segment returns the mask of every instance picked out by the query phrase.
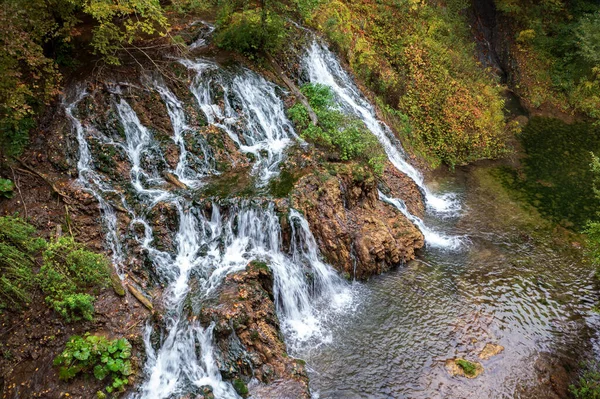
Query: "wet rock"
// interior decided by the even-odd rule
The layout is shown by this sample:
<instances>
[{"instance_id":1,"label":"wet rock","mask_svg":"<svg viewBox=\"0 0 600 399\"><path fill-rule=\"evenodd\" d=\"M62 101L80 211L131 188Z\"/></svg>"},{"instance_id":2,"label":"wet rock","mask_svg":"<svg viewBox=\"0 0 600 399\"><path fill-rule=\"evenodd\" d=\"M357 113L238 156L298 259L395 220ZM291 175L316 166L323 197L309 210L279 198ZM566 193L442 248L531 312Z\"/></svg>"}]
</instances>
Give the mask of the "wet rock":
<instances>
[{"instance_id":1,"label":"wet rock","mask_svg":"<svg viewBox=\"0 0 600 399\"><path fill-rule=\"evenodd\" d=\"M480 359L487 360L494 356L498 355L500 353L504 350L504 347L500 345L489 343L487 343L480 353L479 356Z\"/></svg>"},{"instance_id":2,"label":"wet rock","mask_svg":"<svg viewBox=\"0 0 600 399\"><path fill-rule=\"evenodd\" d=\"M422 194L419 188L414 181L404 174L396 169L391 163L388 163L384 172L383 178L380 184L383 193L390 197L403 199L410 213L421 218L424 216L425 206L422 198Z\"/></svg>"},{"instance_id":3,"label":"wet rock","mask_svg":"<svg viewBox=\"0 0 600 399\"><path fill-rule=\"evenodd\" d=\"M178 188L183 189L187 189L187 186L183 183L173 174L168 172L164 172L164 176L167 181Z\"/></svg>"},{"instance_id":4,"label":"wet rock","mask_svg":"<svg viewBox=\"0 0 600 399\"><path fill-rule=\"evenodd\" d=\"M534 369L536 373L538 382L532 386L522 388L525 393L522 397L564 398L569 397L569 386L571 379L566 367L572 370L577 368L575 364L565 363L565 359L554 354L548 353L540 353L534 363Z\"/></svg>"},{"instance_id":5,"label":"wet rock","mask_svg":"<svg viewBox=\"0 0 600 399\"><path fill-rule=\"evenodd\" d=\"M384 272L400 263L409 261L414 258L414 251L424 245L422 234L409 220L392 206L378 200L377 185L374 179L357 177L351 165L344 169L338 169L335 176L319 171L313 174L305 176L297 182L293 195L293 207L303 212L309 223L312 231L326 260L349 278L365 279L372 275ZM420 194L414 194L418 198L412 202L420 201ZM396 182L395 186L399 187L400 183Z\"/></svg>"},{"instance_id":6,"label":"wet rock","mask_svg":"<svg viewBox=\"0 0 600 399\"><path fill-rule=\"evenodd\" d=\"M273 275L267 265L261 262L251 262L245 270L227 276L214 305L207 305L201 310L200 319L205 326L214 321L215 350L221 374L232 382L240 394L246 390L242 387L247 387L247 392L251 397L269 397L261 394L255 396L255 392L262 392L261 389L288 392L292 398L309 398L308 379L303 362L289 357L282 337L273 299ZM270 388L275 381L278 388ZM259 382L249 384L254 379Z\"/></svg>"},{"instance_id":7,"label":"wet rock","mask_svg":"<svg viewBox=\"0 0 600 399\"><path fill-rule=\"evenodd\" d=\"M484 370L483 366L477 362L471 362L467 360L460 358L450 359L446 360L445 366L449 373L453 376L460 376L468 378L475 378L481 374Z\"/></svg>"}]
</instances>

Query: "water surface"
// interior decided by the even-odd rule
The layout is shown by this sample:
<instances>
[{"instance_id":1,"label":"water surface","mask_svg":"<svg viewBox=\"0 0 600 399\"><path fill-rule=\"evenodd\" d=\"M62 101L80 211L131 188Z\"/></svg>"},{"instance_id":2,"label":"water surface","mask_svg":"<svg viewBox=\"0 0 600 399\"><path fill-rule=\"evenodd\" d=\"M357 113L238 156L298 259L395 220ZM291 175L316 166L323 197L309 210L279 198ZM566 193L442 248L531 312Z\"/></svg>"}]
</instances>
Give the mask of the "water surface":
<instances>
[{"instance_id":1,"label":"water surface","mask_svg":"<svg viewBox=\"0 0 600 399\"><path fill-rule=\"evenodd\" d=\"M464 210L461 216L452 218L426 218L426 223L446 233L468 237L468 245L459 251L441 250L431 246L422 251L416 260L389 273L376 277L365 283L353 283L360 299L354 312L332 323L332 343L315 348L306 349L297 353L308 362L313 393L320 398L424 398L440 397L465 398L536 397L527 393L527 387L538 384L534 365L540 354L547 353L574 363L584 355L591 353L597 316L590 310L598 296L592 280L593 270L582 260L582 251L572 235L555 231L544 221L502 196L487 171L470 169L442 182L442 187L460 194ZM461 357L484 364L485 372L474 381L450 376L445 367L445 360ZM506 350L488 361L477 358L485 343L501 344Z\"/></svg>"}]
</instances>

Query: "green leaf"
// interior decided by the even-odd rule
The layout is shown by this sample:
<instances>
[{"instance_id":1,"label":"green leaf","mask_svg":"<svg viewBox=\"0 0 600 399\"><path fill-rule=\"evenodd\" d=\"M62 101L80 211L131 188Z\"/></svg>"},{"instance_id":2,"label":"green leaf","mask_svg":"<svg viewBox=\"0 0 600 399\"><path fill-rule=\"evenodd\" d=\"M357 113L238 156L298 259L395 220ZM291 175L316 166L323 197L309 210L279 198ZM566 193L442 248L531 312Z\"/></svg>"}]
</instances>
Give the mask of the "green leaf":
<instances>
[{"instance_id":1,"label":"green leaf","mask_svg":"<svg viewBox=\"0 0 600 399\"><path fill-rule=\"evenodd\" d=\"M115 361L111 358L112 359L109 359L106 365L106 366L110 371L115 372L119 370L119 368Z\"/></svg>"},{"instance_id":2,"label":"green leaf","mask_svg":"<svg viewBox=\"0 0 600 399\"><path fill-rule=\"evenodd\" d=\"M61 367L59 370L59 379L62 380L67 381L70 379L75 377L80 370L79 368L75 367Z\"/></svg>"},{"instance_id":3,"label":"green leaf","mask_svg":"<svg viewBox=\"0 0 600 399\"><path fill-rule=\"evenodd\" d=\"M130 361L126 361L127 362L124 362L123 368L120 373L126 376L131 375L133 372L132 366Z\"/></svg>"},{"instance_id":4,"label":"green leaf","mask_svg":"<svg viewBox=\"0 0 600 399\"><path fill-rule=\"evenodd\" d=\"M96 365L93 370L94 375L96 379L101 380L103 380L109 373L109 371L105 366L101 365Z\"/></svg>"}]
</instances>

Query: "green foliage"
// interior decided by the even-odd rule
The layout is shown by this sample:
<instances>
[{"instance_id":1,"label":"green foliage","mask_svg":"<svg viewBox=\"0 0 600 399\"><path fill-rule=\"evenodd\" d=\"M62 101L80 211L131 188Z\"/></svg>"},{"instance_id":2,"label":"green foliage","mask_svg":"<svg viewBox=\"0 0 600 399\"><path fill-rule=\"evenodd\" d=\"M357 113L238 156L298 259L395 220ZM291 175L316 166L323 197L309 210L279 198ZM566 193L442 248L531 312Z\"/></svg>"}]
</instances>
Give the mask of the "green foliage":
<instances>
[{"instance_id":1,"label":"green foliage","mask_svg":"<svg viewBox=\"0 0 600 399\"><path fill-rule=\"evenodd\" d=\"M66 381L70 380L81 374L93 374L95 378L102 381L109 377L109 383L104 389L109 393L122 391L129 382L129 376L134 373L130 359L132 346L126 338L109 340L105 337L87 333L83 336L72 336L67 343L63 352L54 359L54 366L59 366L59 378Z\"/></svg>"},{"instance_id":2,"label":"green foliage","mask_svg":"<svg viewBox=\"0 0 600 399\"><path fill-rule=\"evenodd\" d=\"M11 180L7 179L0 178L0 199L1 197L8 198L12 198L14 194L14 188L15 188L14 184Z\"/></svg>"},{"instance_id":3,"label":"green foliage","mask_svg":"<svg viewBox=\"0 0 600 399\"><path fill-rule=\"evenodd\" d=\"M443 3L414 0L382 0L377 2L357 0L334 0L322 3L314 12L310 22L318 29L324 32L338 49L347 58L352 69L383 102L410 118L412 129L404 132L414 150L422 155L434 165L444 162L450 165L457 165L483 158L494 158L506 153L506 139L501 88L476 62L472 35L465 17L469 3L461 0L451 0ZM399 128L403 130L404 125L401 121Z\"/></svg>"},{"instance_id":4,"label":"green foliage","mask_svg":"<svg viewBox=\"0 0 600 399\"><path fill-rule=\"evenodd\" d=\"M95 22L91 44L94 54L101 54L109 64L119 64L118 51L126 44L130 44L139 39L157 34L163 34L168 29L168 24L159 0L120 0L108 2L104 0L67 0L78 10L92 17Z\"/></svg>"},{"instance_id":5,"label":"green foliage","mask_svg":"<svg viewBox=\"0 0 600 399\"><path fill-rule=\"evenodd\" d=\"M95 287L105 287L110 284L109 265L105 257L87 250L80 244L70 237L62 237L49 244L43 254L44 261L39 273L36 278L48 304L68 321L89 320L93 318L93 305L94 297L83 292Z\"/></svg>"},{"instance_id":6,"label":"green foliage","mask_svg":"<svg viewBox=\"0 0 600 399\"><path fill-rule=\"evenodd\" d=\"M167 21L158 0L54 0L50 1L4 0L0 9L0 46L4 51L0 52L0 151L4 156L18 157L27 143L29 131L35 126L34 116L43 106L49 104L59 94L62 77L57 66L73 66L72 54L81 50L73 45L75 38L81 34L82 19L93 20L93 36L79 39L79 44L89 44L93 53L101 55L108 63L119 64L117 51L137 40L164 33L168 28Z\"/></svg>"},{"instance_id":7,"label":"green foliage","mask_svg":"<svg viewBox=\"0 0 600 399\"><path fill-rule=\"evenodd\" d=\"M517 29L521 30L516 39L517 45L513 55L513 62L518 71L514 75L514 86L519 95L534 106L539 106L545 102L565 111L578 111L600 121L600 5L597 1L587 0L545 0L533 2L529 0L495 0L499 10L512 20Z\"/></svg>"},{"instance_id":8,"label":"green foliage","mask_svg":"<svg viewBox=\"0 0 600 399\"><path fill-rule=\"evenodd\" d=\"M0 309L10 307L16 310L27 305L31 300L31 292L34 283L33 270L35 264L34 257L45 247L45 241L34 237L35 228L17 217L8 216L0 218Z\"/></svg>"},{"instance_id":9,"label":"green foliage","mask_svg":"<svg viewBox=\"0 0 600 399\"><path fill-rule=\"evenodd\" d=\"M476 370L477 368L475 364L466 360L462 359L456 359L456 364L464 371L465 375L469 376L473 376L476 374Z\"/></svg>"},{"instance_id":10,"label":"green foliage","mask_svg":"<svg viewBox=\"0 0 600 399\"><path fill-rule=\"evenodd\" d=\"M229 7L225 7L221 10L221 14L217 24L218 32L215 39L217 44L221 47L228 50L240 52L251 57L262 52L268 52L276 50L281 47L286 37L284 26L284 20L277 14L269 11L263 8L250 9L234 12L230 12Z\"/></svg>"},{"instance_id":11,"label":"green foliage","mask_svg":"<svg viewBox=\"0 0 600 399\"><path fill-rule=\"evenodd\" d=\"M356 118L345 114L335 107L333 92L329 87L318 84L306 84L300 89L306 97L318 118L318 125L311 124L307 109L302 104L298 102L288 110L288 114L300 132L301 137L333 153L342 161L357 160L366 163L376 175L382 175L386 158L378 141L366 127L363 122Z\"/></svg>"},{"instance_id":12,"label":"green foliage","mask_svg":"<svg viewBox=\"0 0 600 399\"><path fill-rule=\"evenodd\" d=\"M177 13L182 14L205 12L211 9L219 0L172 0L172 7Z\"/></svg>"},{"instance_id":13,"label":"green foliage","mask_svg":"<svg viewBox=\"0 0 600 399\"><path fill-rule=\"evenodd\" d=\"M248 395L249 391L246 384L240 379L234 379L232 383L234 388L238 394L242 396L242 397L246 397Z\"/></svg>"},{"instance_id":14,"label":"green foliage","mask_svg":"<svg viewBox=\"0 0 600 399\"><path fill-rule=\"evenodd\" d=\"M578 383L569 386L569 390L572 396L576 399L600 399L600 368L598 362L594 362L587 365L579 379Z\"/></svg>"},{"instance_id":15,"label":"green foliage","mask_svg":"<svg viewBox=\"0 0 600 399\"><path fill-rule=\"evenodd\" d=\"M597 214L595 218L591 218L584 231L586 235L587 246L586 251L592 262L596 267L600 267L600 222L596 220L599 215ZM592 161L590 165L590 169L593 177L592 182L593 190L596 198L600 200L600 158L593 153L591 153ZM600 269L597 269L596 276L600 280Z\"/></svg>"},{"instance_id":16,"label":"green foliage","mask_svg":"<svg viewBox=\"0 0 600 399\"><path fill-rule=\"evenodd\" d=\"M578 53L586 60L595 65L600 65L600 11L595 12L597 13L584 15L579 21L577 26L575 29L577 40Z\"/></svg>"}]
</instances>

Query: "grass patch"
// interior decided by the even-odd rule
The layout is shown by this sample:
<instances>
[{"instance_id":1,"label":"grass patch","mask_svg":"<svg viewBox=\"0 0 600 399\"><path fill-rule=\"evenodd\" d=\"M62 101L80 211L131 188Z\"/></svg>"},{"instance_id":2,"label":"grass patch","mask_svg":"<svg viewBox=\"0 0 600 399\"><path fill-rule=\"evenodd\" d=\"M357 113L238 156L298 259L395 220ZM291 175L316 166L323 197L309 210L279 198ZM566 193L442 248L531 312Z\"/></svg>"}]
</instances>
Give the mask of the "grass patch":
<instances>
[{"instance_id":1,"label":"grass patch","mask_svg":"<svg viewBox=\"0 0 600 399\"><path fill-rule=\"evenodd\" d=\"M68 321L92 320L94 311L92 291L109 286L110 282L110 263L103 255L91 252L71 237L62 237L50 242L36 237L36 229L21 218L10 216L0 218L0 309L21 309L29 305L34 291L41 288L47 304Z\"/></svg>"},{"instance_id":2,"label":"grass patch","mask_svg":"<svg viewBox=\"0 0 600 399\"><path fill-rule=\"evenodd\" d=\"M36 258L46 246L45 240L34 237L36 232L35 228L18 217L8 216L0 218L0 309L20 309L28 305L31 301L31 293L35 286L33 271L36 265Z\"/></svg>"}]
</instances>

